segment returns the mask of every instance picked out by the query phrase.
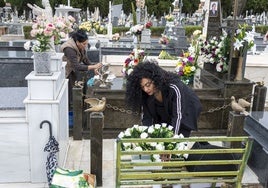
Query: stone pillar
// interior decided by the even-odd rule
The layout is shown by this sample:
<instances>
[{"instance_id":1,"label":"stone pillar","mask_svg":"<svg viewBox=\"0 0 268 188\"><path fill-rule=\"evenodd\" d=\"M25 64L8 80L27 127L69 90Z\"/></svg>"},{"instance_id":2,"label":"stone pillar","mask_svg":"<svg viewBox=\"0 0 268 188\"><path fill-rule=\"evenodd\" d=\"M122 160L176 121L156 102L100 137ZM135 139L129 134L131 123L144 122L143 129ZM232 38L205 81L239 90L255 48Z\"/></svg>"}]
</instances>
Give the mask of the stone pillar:
<instances>
[{"instance_id":1,"label":"stone pillar","mask_svg":"<svg viewBox=\"0 0 268 188\"><path fill-rule=\"evenodd\" d=\"M63 166L65 159L66 154L69 141L68 111L68 80L65 79L65 63L58 72L54 72L51 76L36 76L33 70L29 75L25 76L28 83L28 95L24 101L26 110L26 119L28 120L29 132L30 163L30 178L33 183L47 182L46 165L47 157L48 153L44 152L44 148L49 139L50 134L49 130L49 126L44 126L40 130L40 123L45 120L48 120L52 125L52 134L59 143L60 150L58 154L58 165Z\"/></svg>"},{"instance_id":2,"label":"stone pillar","mask_svg":"<svg viewBox=\"0 0 268 188\"><path fill-rule=\"evenodd\" d=\"M83 129L82 124L83 104L82 94L83 92L83 88L75 87L72 89L73 101L73 117L74 121L73 130L73 139L76 140L82 140L82 133Z\"/></svg>"},{"instance_id":3,"label":"stone pillar","mask_svg":"<svg viewBox=\"0 0 268 188\"><path fill-rule=\"evenodd\" d=\"M90 128L91 154L90 158L91 160L91 165L90 163L91 170L90 174L96 174L97 186L102 186L102 173L103 145L103 132L104 120L104 116L102 112L92 112L90 115Z\"/></svg>"}]
</instances>

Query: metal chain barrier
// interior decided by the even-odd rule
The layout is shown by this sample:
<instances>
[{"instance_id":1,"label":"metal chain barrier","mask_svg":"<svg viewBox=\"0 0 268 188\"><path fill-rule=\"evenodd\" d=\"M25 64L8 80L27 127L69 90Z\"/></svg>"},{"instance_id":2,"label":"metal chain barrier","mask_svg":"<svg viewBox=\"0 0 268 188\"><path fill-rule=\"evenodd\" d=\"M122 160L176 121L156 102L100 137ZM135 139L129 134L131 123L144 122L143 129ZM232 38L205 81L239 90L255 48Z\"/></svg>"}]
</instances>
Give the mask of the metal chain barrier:
<instances>
[{"instance_id":1,"label":"metal chain barrier","mask_svg":"<svg viewBox=\"0 0 268 188\"><path fill-rule=\"evenodd\" d=\"M127 110L123 108L120 108L116 106L112 106L111 104L106 104L106 107L109 109L113 109L115 111L120 111L122 113L130 114L131 116L131 114L135 115L139 115L139 113L138 112L134 112L131 110Z\"/></svg>"},{"instance_id":2,"label":"metal chain barrier","mask_svg":"<svg viewBox=\"0 0 268 188\"><path fill-rule=\"evenodd\" d=\"M229 104L221 106L221 107L210 108L209 110L205 112L201 112L201 114L212 113L218 111L223 110L229 107L230 105L231 107L231 103L229 103ZM246 100L253 97L254 95L253 94L249 94L248 96L242 98Z\"/></svg>"},{"instance_id":3,"label":"metal chain barrier","mask_svg":"<svg viewBox=\"0 0 268 188\"><path fill-rule=\"evenodd\" d=\"M120 108L107 103L106 106L106 108L111 109L115 110L113 111L118 111L122 113L125 113L131 115L131 114L135 115L139 115L139 113L137 112L133 112L132 110L128 110L124 108ZM231 103L227 104L226 104L220 107L211 108L205 112L201 112L201 114L211 113L226 109L227 108L231 106ZM253 94L249 94L248 96L242 98L246 100L253 97L254 96ZM83 94L83 96L89 97L87 96Z\"/></svg>"}]
</instances>

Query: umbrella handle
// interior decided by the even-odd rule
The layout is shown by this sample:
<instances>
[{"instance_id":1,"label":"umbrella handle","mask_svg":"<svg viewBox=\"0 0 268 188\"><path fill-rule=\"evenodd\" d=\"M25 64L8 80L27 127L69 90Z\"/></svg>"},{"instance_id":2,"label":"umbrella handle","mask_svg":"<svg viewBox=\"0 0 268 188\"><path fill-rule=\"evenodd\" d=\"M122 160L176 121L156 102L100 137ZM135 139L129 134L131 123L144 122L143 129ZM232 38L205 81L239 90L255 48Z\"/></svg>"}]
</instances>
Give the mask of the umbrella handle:
<instances>
[{"instance_id":1,"label":"umbrella handle","mask_svg":"<svg viewBox=\"0 0 268 188\"><path fill-rule=\"evenodd\" d=\"M52 137L52 127L51 122L47 121L49 120L45 120L41 122L40 125L40 129L42 129L42 125L45 123L47 123L49 125L49 129L50 137Z\"/></svg>"}]
</instances>

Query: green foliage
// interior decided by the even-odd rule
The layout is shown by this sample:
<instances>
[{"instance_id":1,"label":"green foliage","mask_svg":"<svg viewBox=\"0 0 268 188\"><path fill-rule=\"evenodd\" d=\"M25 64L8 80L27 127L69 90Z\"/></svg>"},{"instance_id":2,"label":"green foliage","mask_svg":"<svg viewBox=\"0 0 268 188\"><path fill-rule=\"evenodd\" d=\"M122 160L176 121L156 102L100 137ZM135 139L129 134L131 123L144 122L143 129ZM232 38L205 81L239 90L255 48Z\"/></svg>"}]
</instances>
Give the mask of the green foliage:
<instances>
[{"instance_id":1,"label":"green foliage","mask_svg":"<svg viewBox=\"0 0 268 188\"><path fill-rule=\"evenodd\" d=\"M4 7L5 5L5 1L4 0L0 0L0 7Z\"/></svg>"},{"instance_id":2,"label":"green foliage","mask_svg":"<svg viewBox=\"0 0 268 188\"><path fill-rule=\"evenodd\" d=\"M123 4L123 0L113 0L113 5Z\"/></svg>"},{"instance_id":3,"label":"green foliage","mask_svg":"<svg viewBox=\"0 0 268 188\"><path fill-rule=\"evenodd\" d=\"M268 30L268 25L265 25L261 26L257 26L255 27L255 31L258 33L262 33L260 34L265 35Z\"/></svg>"},{"instance_id":4,"label":"green foliage","mask_svg":"<svg viewBox=\"0 0 268 188\"><path fill-rule=\"evenodd\" d=\"M183 12L184 12L192 14L197 10L200 2L200 0L196 0L186 1L184 0L183 3L182 13Z\"/></svg>"},{"instance_id":5,"label":"green foliage","mask_svg":"<svg viewBox=\"0 0 268 188\"><path fill-rule=\"evenodd\" d=\"M133 2L131 3L132 9L133 21L133 25L136 25L137 23L136 10Z\"/></svg>"},{"instance_id":6,"label":"green foliage","mask_svg":"<svg viewBox=\"0 0 268 188\"><path fill-rule=\"evenodd\" d=\"M129 31L130 28L128 27L113 27L113 32L112 30L113 35L115 33L127 33L125 32Z\"/></svg>"},{"instance_id":7,"label":"green foliage","mask_svg":"<svg viewBox=\"0 0 268 188\"><path fill-rule=\"evenodd\" d=\"M32 31L32 26L24 26L23 29L25 39L33 39L30 34L31 29Z\"/></svg>"},{"instance_id":8,"label":"green foliage","mask_svg":"<svg viewBox=\"0 0 268 188\"><path fill-rule=\"evenodd\" d=\"M154 36L161 36L161 35L164 31L165 27L163 26L159 27L151 27L150 29L151 31L151 35Z\"/></svg>"},{"instance_id":9,"label":"green foliage","mask_svg":"<svg viewBox=\"0 0 268 188\"><path fill-rule=\"evenodd\" d=\"M187 38L190 38L195 30L199 30L202 31L202 26L186 26L184 27L185 31L185 34Z\"/></svg>"}]
</instances>

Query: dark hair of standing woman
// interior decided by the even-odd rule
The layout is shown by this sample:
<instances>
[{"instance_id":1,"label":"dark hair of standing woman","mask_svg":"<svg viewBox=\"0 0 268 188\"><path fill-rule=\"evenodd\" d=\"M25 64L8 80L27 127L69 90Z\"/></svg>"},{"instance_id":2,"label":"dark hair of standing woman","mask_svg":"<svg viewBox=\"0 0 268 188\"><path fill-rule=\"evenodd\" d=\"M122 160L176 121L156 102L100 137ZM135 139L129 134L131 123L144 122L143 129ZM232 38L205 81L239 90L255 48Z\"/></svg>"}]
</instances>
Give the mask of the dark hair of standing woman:
<instances>
[{"instance_id":1,"label":"dark hair of standing woman","mask_svg":"<svg viewBox=\"0 0 268 188\"><path fill-rule=\"evenodd\" d=\"M139 63L134 69L132 73L127 77L126 90L126 95L125 97L127 105L133 110L141 111L141 108L144 97L145 98L149 96L141 89L141 87L140 83L142 78L146 78L151 79L154 83L155 87L162 91L168 90L169 88L170 83L174 83L179 81L178 75L174 73L170 72L167 71L158 66L156 61L149 60L145 60L143 63Z\"/></svg>"},{"instance_id":2,"label":"dark hair of standing woman","mask_svg":"<svg viewBox=\"0 0 268 188\"><path fill-rule=\"evenodd\" d=\"M75 31L71 33L70 32L70 37L72 37L75 42L77 41L82 43L86 41L87 39L88 41L88 36L86 32L84 30L78 29L80 30Z\"/></svg>"}]
</instances>

